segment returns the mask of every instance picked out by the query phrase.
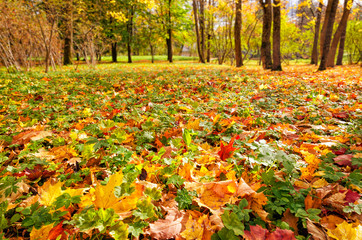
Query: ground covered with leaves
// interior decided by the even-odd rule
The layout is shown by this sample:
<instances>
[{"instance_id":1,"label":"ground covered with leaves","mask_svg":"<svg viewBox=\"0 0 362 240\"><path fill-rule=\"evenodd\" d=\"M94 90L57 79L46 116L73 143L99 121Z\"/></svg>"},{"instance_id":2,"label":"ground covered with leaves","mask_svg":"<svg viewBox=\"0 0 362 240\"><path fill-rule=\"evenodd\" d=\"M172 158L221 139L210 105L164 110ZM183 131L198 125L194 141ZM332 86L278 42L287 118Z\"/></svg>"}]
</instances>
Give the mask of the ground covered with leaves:
<instances>
[{"instance_id":1,"label":"ground covered with leaves","mask_svg":"<svg viewBox=\"0 0 362 240\"><path fill-rule=\"evenodd\" d=\"M272 73L267 71L236 69L224 66L188 64L158 65L137 64L98 66L99 70L77 70L67 69L47 75L39 73L2 74L0 83L0 237L11 239L252 239L361 239L362 229L361 221L362 155L362 119L361 70L358 66L340 67L324 72L316 72L312 66L287 67L285 72Z\"/></svg>"}]
</instances>

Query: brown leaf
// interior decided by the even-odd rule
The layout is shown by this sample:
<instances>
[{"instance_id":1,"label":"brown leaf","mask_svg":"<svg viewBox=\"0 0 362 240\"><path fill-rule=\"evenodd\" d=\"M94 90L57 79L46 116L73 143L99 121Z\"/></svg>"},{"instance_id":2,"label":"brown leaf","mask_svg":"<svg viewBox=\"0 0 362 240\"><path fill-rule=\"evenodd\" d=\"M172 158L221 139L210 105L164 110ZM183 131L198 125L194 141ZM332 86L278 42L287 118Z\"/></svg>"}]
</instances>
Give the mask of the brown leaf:
<instances>
[{"instance_id":1,"label":"brown leaf","mask_svg":"<svg viewBox=\"0 0 362 240\"><path fill-rule=\"evenodd\" d=\"M323 204L329 205L336 209L340 210L342 211L345 205L346 201L345 202L346 193L338 192L323 200Z\"/></svg>"},{"instance_id":2,"label":"brown leaf","mask_svg":"<svg viewBox=\"0 0 362 240\"><path fill-rule=\"evenodd\" d=\"M287 222L285 223L289 223L287 224L294 229L294 233L296 233L297 235L298 231L297 223L299 219L300 218L294 217L296 216L291 213L289 208L284 212L283 216L282 221Z\"/></svg>"},{"instance_id":3,"label":"brown leaf","mask_svg":"<svg viewBox=\"0 0 362 240\"><path fill-rule=\"evenodd\" d=\"M31 140L34 141L39 140L41 139L52 135L52 132L48 131L40 131L28 130L30 131L23 132L19 134L14 137L11 144L17 144L22 145L27 143L31 141Z\"/></svg>"},{"instance_id":4,"label":"brown leaf","mask_svg":"<svg viewBox=\"0 0 362 240\"><path fill-rule=\"evenodd\" d=\"M245 195L249 195L255 193L255 191L241 178L240 177L239 184L237 190L237 195L243 198Z\"/></svg>"},{"instance_id":5,"label":"brown leaf","mask_svg":"<svg viewBox=\"0 0 362 240\"><path fill-rule=\"evenodd\" d=\"M320 223L324 228L329 229L335 229L337 227L336 224L339 224L343 222L345 220L335 215L327 215L329 216L322 217L320 221Z\"/></svg>"},{"instance_id":6,"label":"brown leaf","mask_svg":"<svg viewBox=\"0 0 362 240\"><path fill-rule=\"evenodd\" d=\"M305 209L307 210L311 208L315 208L319 209L321 206L322 200L318 197L313 198L309 193L305 199Z\"/></svg>"},{"instance_id":7,"label":"brown leaf","mask_svg":"<svg viewBox=\"0 0 362 240\"><path fill-rule=\"evenodd\" d=\"M181 232L184 218L185 217L185 213L184 211L180 211L176 208L164 208L167 210L167 214L165 219L160 219L155 222L149 225L150 229L146 232L153 238L158 239L167 239L174 238Z\"/></svg>"},{"instance_id":8,"label":"brown leaf","mask_svg":"<svg viewBox=\"0 0 362 240\"><path fill-rule=\"evenodd\" d=\"M312 221L308 219L307 221L307 225L308 233L311 234L314 240L327 240L328 238L325 232L320 228L315 225Z\"/></svg>"}]
</instances>

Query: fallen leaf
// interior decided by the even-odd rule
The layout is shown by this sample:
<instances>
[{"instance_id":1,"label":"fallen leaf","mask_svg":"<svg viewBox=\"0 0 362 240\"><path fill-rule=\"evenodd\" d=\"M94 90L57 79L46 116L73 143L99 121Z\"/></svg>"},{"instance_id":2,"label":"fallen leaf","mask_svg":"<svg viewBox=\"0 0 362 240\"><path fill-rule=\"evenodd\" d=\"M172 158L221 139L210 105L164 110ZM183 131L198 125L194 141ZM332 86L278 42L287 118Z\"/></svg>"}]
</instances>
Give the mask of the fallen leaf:
<instances>
[{"instance_id":1,"label":"fallen leaf","mask_svg":"<svg viewBox=\"0 0 362 240\"><path fill-rule=\"evenodd\" d=\"M48 240L49 232L52 230L53 226L54 225L51 224L47 225L43 225L40 229L32 228L32 230L30 234L30 240Z\"/></svg>"},{"instance_id":2,"label":"fallen leaf","mask_svg":"<svg viewBox=\"0 0 362 240\"><path fill-rule=\"evenodd\" d=\"M65 232L65 228L64 230L63 226L62 222L60 223L50 230L48 237L49 240L63 240L67 239ZM59 237L60 235L60 239Z\"/></svg>"},{"instance_id":3,"label":"fallen leaf","mask_svg":"<svg viewBox=\"0 0 362 240\"><path fill-rule=\"evenodd\" d=\"M353 155L354 154L348 154L346 155L342 155L338 156L333 159L337 165L342 166L352 166L352 161L351 163Z\"/></svg>"},{"instance_id":4,"label":"fallen leaf","mask_svg":"<svg viewBox=\"0 0 362 240\"><path fill-rule=\"evenodd\" d=\"M234 148L233 146L234 140L235 142L235 137L233 137L230 141L228 145L224 146L222 142L220 147L221 149L218 153L218 154L223 162L224 161L232 156L233 152L238 148Z\"/></svg>"},{"instance_id":5,"label":"fallen leaf","mask_svg":"<svg viewBox=\"0 0 362 240\"><path fill-rule=\"evenodd\" d=\"M295 215L291 213L289 208L284 212L282 220L283 221L287 223L288 223L288 225L294 229L294 233L298 234L298 222L299 218L295 216Z\"/></svg>"},{"instance_id":6,"label":"fallen leaf","mask_svg":"<svg viewBox=\"0 0 362 240\"><path fill-rule=\"evenodd\" d=\"M343 222L345 220L335 215L329 215L321 218L320 223L324 228L329 229L334 229L338 226L336 225L339 224Z\"/></svg>"},{"instance_id":7,"label":"fallen leaf","mask_svg":"<svg viewBox=\"0 0 362 240\"><path fill-rule=\"evenodd\" d=\"M190 214L187 222L185 226L186 229L181 233L181 236L186 239L198 240L202 240L203 238L204 229L202 225L203 225L203 221L206 216L207 218L207 214L202 217L196 220L192 218L192 215Z\"/></svg>"},{"instance_id":8,"label":"fallen leaf","mask_svg":"<svg viewBox=\"0 0 362 240\"><path fill-rule=\"evenodd\" d=\"M148 232L146 233L148 234L153 238L162 240L163 239L168 239L175 238L181 232L182 228L182 223L184 219L185 215L185 211L180 211L176 208L165 208L167 212L165 219L160 219L153 223L150 223Z\"/></svg>"},{"instance_id":9,"label":"fallen leaf","mask_svg":"<svg viewBox=\"0 0 362 240\"><path fill-rule=\"evenodd\" d=\"M62 195L62 191L61 186L62 188L62 182L59 181L54 184L50 183L53 181L49 180L48 181L44 183L44 185L38 189L38 191L40 198L39 202L44 205L47 206L51 206L51 205L56 199L58 197L61 195Z\"/></svg>"},{"instance_id":10,"label":"fallen leaf","mask_svg":"<svg viewBox=\"0 0 362 240\"><path fill-rule=\"evenodd\" d=\"M34 141L42 139L46 137L52 136L53 133L49 131L40 131L28 130L30 131L23 132L19 134L14 137L11 144L17 144L22 145L27 143L31 141L31 140Z\"/></svg>"},{"instance_id":11,"label":"fallen leaf","mask_svg":"<svg viewBox=\"0 0 362 240\"><path fill-rule=\"evenodd\" d=\"M348 118L349 116L349 114L345 112L341 112L339 113L333 113L333 117L338 118L343 120Z\"/></svg>"},{"instance_id":12,"label":"fallen leaf","mask_svg":"<svg viewBox=\"0 0 362 240\"><path fill-rule=\"evenodd\" d=\"M294 232L290 230L287 230L281 229L277 227L275 231L270 234L267 239L268 240L295 240Z\"/></svg>"},{"instance_id":13,"label":"fallen leaf","mask_svg":"<svg viewBox=\"0 0 362 240\"><path fill-rule=\"evenodd\" d=\"M246 230L244 232L245 235L244 236L246 240L265 240L267 236L268 232L269 233L267 229L262 228L260 225L255 225L257 226L250 226L250 231Z\"/></svg>"},{"instance_id":14,"label":"fallen leaf","mask_svg":"<svg viewBox=\"0 0 362 240\"><path fill-rule=\"evenodd\" d=\"M307 219L307 229L309 234L311 234L314 240L328 240L328 238L325 232L320 228L315 225L311 220Z\"/></svg>"},{"instance_id":15,"label":"fallen leaf","mask_svg":"<svg viewBox=\"0 0 362 240\"><path fill-rule=\"evenodd\" d=\"M356 203L354 202L361 198L360 194L351 190L347 190L346 196L345 199L347 202L348 203Z\"/></svg>"},{"instance_id":16,"label":"fallen leaf","mask_svg":"<svg viewBox=\"0 0 362 240\"><path fill-rule=\"evenodd\" d=\"M350 224L345 221L343 221L343 222L339 224L338 223L336 228L332 230L330 229L328 229L328 233L327 231L328 236L333 238L337 240L346 240L344 239L353 240L360 240L360 234L358 237L357 232L357 228L353 228L353 224L352 223Z\"/></svg>"}]
</instances>

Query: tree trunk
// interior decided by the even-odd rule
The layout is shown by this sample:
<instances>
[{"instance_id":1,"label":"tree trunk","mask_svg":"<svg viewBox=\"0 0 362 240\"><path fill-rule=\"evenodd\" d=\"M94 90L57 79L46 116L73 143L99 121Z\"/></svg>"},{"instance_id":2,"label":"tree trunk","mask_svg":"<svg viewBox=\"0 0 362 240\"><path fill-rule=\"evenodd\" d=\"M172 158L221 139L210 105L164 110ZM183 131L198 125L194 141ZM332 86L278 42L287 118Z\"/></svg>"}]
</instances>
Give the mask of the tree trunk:
<instances>
[{"instance_id":1,"label":"tree trunk","mask_svg":"<svg viewBox=\"0 0 362 240\"><path fill-rule=\"evenodd\" d=\"M130 10L130 14L129 19L127 23L128 40L127 43L128 61L128 63L132 63L132 48L133 30L133 19L134 13L133 6Z\"/></svg>"},{"instance_id":2,"label":"tree trunk","mask_svg":"<svg viewBox=\"0 0 362 240\"><path fill-rule=\"evenodd\" d=\"M322 28L320 35L320 56L324 55L323 54L324 43L326 35L327 26L330 13L331 12L332 2L331 0L328 0L327 7L326 7L324 20Z\"/></svg>"},{"instance_id":3,"label":"tree trunk","mask_svg":"<svg viewBox=\"0 0 362 240\"><path fill-rule=\"evenodd\" d=\"M347 23L350 11L350 9L348 6L350 1L352 5L353 4L353 0L345 0L344 3L344 9L343 14L337 29L334 35L332 43L328 54L327 63L327 67L334 67L334 65L335 55L337 50L338 44L340 41L342 34L343 31L347 25Z\"/></svg>"},{"instance_id":4,"label":"tree trunk","mask_svg":"<svg viewBox=\"0 0 362 240\"><path fill-rule=\"evenodd\" d=\"M69 4L66 4L65 13L66 11L64 22L65 20L65 35L64 40L63 59L63 63L64 65L68 65L72 64L73 48L73 0L69 1Z\"/></svg>"},{"instance_id":5,"label":"tree trunk","mask_svg":"<svg viewBox=\"0 0 362 240\"><path fill-rule=\"evenodd\" d=\"M151 62L154 63L154 48L152 44L150 43L151 57Z\"/></svg>"},{"instance_id":6,"label":"tree trunk","mask_svg":"<svg viewBox=\"0 0 362 240\"><path fill-rule=\"evenodd\" d=\"M275 71L282 71L281 62L280 42L280 23L281 19L280 8L280 4L281 6L280 0L274 0L273 13L273 63L272 70Z\"/></svg>"},{"instance_id":7,"label":"tree trunk","mask_svg":"<svg viewBox=\"0 0 362 240\"><path fill-rule=\"evenodd\" d=\"M236 67L240 67L243 66L242 52L241 45L241 36L242 16L242 0L236 0L235 5L235 9L236 13L234 29L235 50Z\"/></svg>"},{"instance_id":8,"label":"tree trunk","mask_svg":"<svg viewBox=\"0 0 362 240\"><path fill-rule=\"evenodd\" d=\"M111 44L112 61L112 62L116 63L117 61L117 42L115 42Z\"/></svg>"},{"instance_id":9,"label":"tree trunk","mask_svg":"<svg viewBox=\"0 0 362 240\"><path fill-rule=\"evenodd\" d=\"M265 0L265 2L262 1L264 0L260 0L263 10L263 29L262 34L261 55L261 59L263 66L264 69L271 69L272 67L271 48L271 44L270 40L271 32L272 14L271 7L271 0Z\"/></svg>"},{"instance_id":10,"label":"tree trunk","mask_svg":"<svg viewBox=\"0 0 362 240\"><path fill-rule=\"evenodd\" d=\"M312 54L311 59L311 64L313 64L317 65L318 63L318 44L320 29L321 18L322 14L321 14L323 6L323 3L321 2L319 2L319 5L317 9L317 13L315 26L315 30L313 46Z\"/></svg>"},{"instance_id":11,"label":"tree trunk","mask_svg":"<svg viewBox=\"0 0 362 240\"><path fill-rule=\"evenodd\" d=\"M199 57L201 63L205 63L204 55L203 55L200 43L200 36L199 27L198 14L197 5L196 1L198 0L193 0L193 9L194 15L195 27L196 37L197 45L197 49Z\"/></svg>"},{"instance_id":12,"label":"tree trunk","mask_svg":"<svg viewBox=\"0 0 362 240\"><path fill-rule=\"evenodd\" d=\"M45 62L45 73L48 73L49 69L50 51L48 47L46 47Z\"/></svg>"},{"instance_id":13,"label":"tree trunk","mask_svg":"<svg viewBox=\"0 0 362 240\"><path fill-rule=\"evenodd\" d=\"M207 34L207 55L206 60L209 64L211 60L211 42L213 27L213 16L212 12L209 12L208 26L207 29L208 29ZM214 5L214 4L213 0L209 0L208 5L209 5L209 9L211 9L210 7Z\"/></svg>"},{"instance_id":14,"label":"tree trunk","mask_svg":"<svg viewBox=\"0 0 362 240\"><path fill-rule=\"evenodd\" d=\"M168 60L171 64L173 62L172 43L172 28L171 11L171 4L172 0L168 0L168 5L169 3L168 10L168 19L167 32L168 38L166 39L167 49Z\"/></svg>"},{"instance_id":15,"label":"tree trunk","mask_svg":"<svg viewBox=\"0 0 362 240\"><path fill-rule=\"evenodd\" d=\"M205 56L206 45L205 36L205 21L204 4L204 0L198 0L199 2L199 15L200 29L201 47L202 55ZM205 60L205 57L204 58Z\"/></svg>"},{"instance_id":16,"label":"tree trunk","mask_svg":"<svg viewBox=\"0 0 362 240\"><path fill-rule=\"evenodd\" d=\"M72 64L72 41L70 36L68 35L69 36L65 36L64 41L63 58L63 63L64 65L68 65Z\"/></svg>"},{"instance_id":17,"label":"tree trunk","mask_svg":"<svg viewBox=\"0 0 362 240\"><path fill-rule=\"evenodd\" d=\"M347 27L347 24L346 24L342 32L342 33L339 45L339 51L338 53L336 65L343 65L343 59L344 51L345 39Z\"/></svg>"},{"instance_id":18,"label":"tree trunk","mask_svg":"<svg viewBox=\"0 0 362 240\"><path fill-rule=\"evenodd\" d=\"M326 31L325 36L323 47L323 52L322 52L320 65L318 69L319 71L326 70L327 64L327 60L330 48L330 45L333 31L333 27L335 19L336 12L338 4L338 0L329 0L328 4L331 5L331 9L329 14L328 19L325 19L325 23L327 21Z\"/></svg>"},{"instance_id":19,"label":"tree trunk","mask_svg":"<svg viewBox=\"0 0 362 240\"><path fill-rule=\"evenodd\" d=\"M129 42L127 42L127 51L128 59L128 63L132 63L132 54L131 43Z\"/></svg>"}]
</instances>

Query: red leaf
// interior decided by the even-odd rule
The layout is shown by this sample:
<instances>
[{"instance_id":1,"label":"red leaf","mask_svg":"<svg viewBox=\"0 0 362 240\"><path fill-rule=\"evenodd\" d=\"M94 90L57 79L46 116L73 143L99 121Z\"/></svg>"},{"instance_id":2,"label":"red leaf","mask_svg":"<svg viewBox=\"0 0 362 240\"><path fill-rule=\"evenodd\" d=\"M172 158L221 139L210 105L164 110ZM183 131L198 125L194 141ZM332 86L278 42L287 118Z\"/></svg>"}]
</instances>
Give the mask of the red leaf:
<instances>
[{"instance_id":1,"label":"red leaf","mask_svg":"<svg viewBox=\"0 0 362 240\"><path fill-rule=\"evenodd\" d=\"M278 228L268 236L267 240L295 240L294 232L290 230L285 230Z\"/></svg>"},{"instance_id":2,"label":"red leaf","mask_svg":"<svg viewBox=\"0 0 362 240\"><path fill-rule=\"evenodd\" d=\"M353 203L359 199L360 198L360 194L351 190L348 190L346 194L345 200L349 203Z\"/></svg>"},{"instance_id":3,"label":"red leaf","mask_svg":"<svg viewBox=\"0 0 362 240\"><path fill-rule=\"evenodd\" d=\"M244 232L245 234L244 236L246 240L265 240L267 236L268 232L268 230L261 227L262 226L257 225L255 226L250 226L250 231L245 230Z\"/></svg>"},{"instance_id":4,"label":"red leaf","mask_svg":"<svg viewBox=\"0 0 362 240\"><path fill-rule=\"evenodd\" d=\"M348 150L345 148L341 148L341 149L333 151L333 152L335 155L339 155L346 154L344 153Z\"/></svg>"},{"instance_id":5,"label":"red leaf","mask_svg":"<svg viewBox=\"0 0 362 240\"><path fill-rule=\"evenodd\" d=\"M52 171L44 170L42 165L39 164L33 167L35 168L32 169L26 168L22 171L16 174L13 175L16 176L26 176L28 180L33 181L41 177L44 178L50 177L51 176L55 174L55 171Z\"/></svg>"},{"instance_id":6,"label":"red leaf","mask_svg":"<svg viewBox=\"0 0 362 240\"><path fill-rule=\"evenodd\" d=\"M235 142L235 137L233 137L230 141L228 145L226 146L225 147L221 141L221 149L218 153L218 154L223 161L231 157L233 153L233 151L237 149L238 148L234 148L233 146L234 140Z\"/></svg>"},{"instance_id":7,"label":"red leaf","mask_svg":"<svg viewBox=\"0 0 362 240\"><path fill-rule=\"evenodd\" d=\"M341 119L347 119L349 117L348 113L344 112L339 112L341 113L333 113L333 117Z\"/></svg>"},{"instance_id":8,"label":"red leaf","mask_svg":"<svg viewBox=\"0 0 362 240\"><path fill-rule=\"evenodd\" d=\"M66 236L65 231L64 233L65 229L61 226L63 226L62 222L60 223L52 229L50 230L49 235L47 239L52 240L56 240L61 234L61 238L59 239L67 239Z\"/></svg>"},{"instance_id":9,"label":"red leaf","mask_svg":"<svg viewBox=\"0 0 362 240\"><path fill-rule=\"evenodd\" d=\"M352 156L354 155L350 154L346 154L348 155L341 155L334 158L335 163L340 166L350 166L352 165L351 160L352 162Z\"/></svg>"}]
</instances>

